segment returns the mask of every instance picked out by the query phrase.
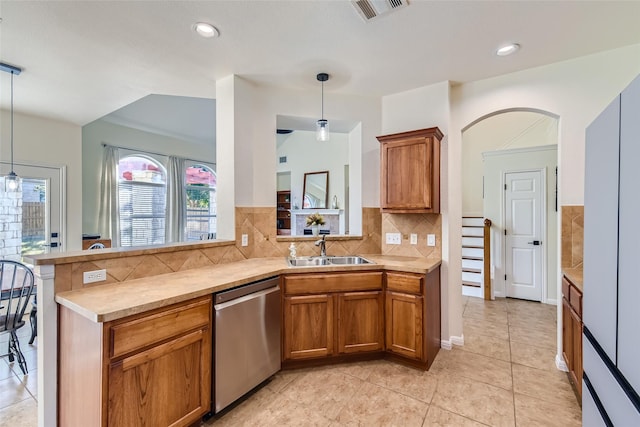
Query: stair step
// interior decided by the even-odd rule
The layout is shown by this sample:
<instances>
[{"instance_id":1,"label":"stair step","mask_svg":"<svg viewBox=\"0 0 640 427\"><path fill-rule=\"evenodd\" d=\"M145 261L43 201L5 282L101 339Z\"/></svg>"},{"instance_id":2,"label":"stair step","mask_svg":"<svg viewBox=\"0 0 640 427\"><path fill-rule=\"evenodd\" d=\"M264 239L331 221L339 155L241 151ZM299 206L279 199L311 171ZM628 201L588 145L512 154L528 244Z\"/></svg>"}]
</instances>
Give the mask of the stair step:
<instances>
[{"instance_id":1,"label":"stair step","mask_svg":"<svg viewBox=\"0 0 640 427\"><path fill-rule=\"evenodd\" d=\"M462 227L462 236L465 237L479 237L483 238L484 234L484 228L482 227Z\"/></svg>"},{"instance_id":2,"label":"stair step","mask_svg":"<svg viewBox=\"0 0 640 427\"><path fill-rule=\"evenodd\" d=\"M462 272L477 273L482 273L482 269L470 268L462 268Z\"/></svg>"},{"instance_id":3,"label":"stair step","mask_svg":"<svg viewBox=\"0 0 640 427\"><path fill-rule=\"evenodd\" d=\"M481 261L483 261L484 258L483 257L465 256L463 254L462 259L464 260Z\"/></svg>"},{"instance_id":4,"label":"stair step","mask_svg":"<svg viewBox=\"0 0 640 427\"><path fill-rule=\"evenodd\" d=\"M482 287L480 283L471 282L467 281L463 281L462 284L464 286L468 286L478 288Z\"/></svg>"},{"instance_id":5,"label":"stair step","mask_svg":"<svg viewBox=\"0 0 640 427\"><path fill-rule=\"evenodd\" d=\"M482 248L474 248L462 247L462 257L474 257L482 259L484 256L484 249Z\"/></svg>"},{"instance_id":6,"label":"stair step","mask_svg":"<svg viewBox=\"0 0 640 427\"><path fill-rule=\"evenodd\" d=\"M478 226L482 227L484 224L484 218L482 217L462 217L462 226Z\"/></svg>"},{"instance_id":7,"label":"stair step","mask_svg":"<svg viewBox=\"0 0 640 427\"><path fill-rule=\"evenodd\" d=\"M484 247L482 246L463 245L462 248L477 249L484 249Z\"/></svg>"}]
</instances>

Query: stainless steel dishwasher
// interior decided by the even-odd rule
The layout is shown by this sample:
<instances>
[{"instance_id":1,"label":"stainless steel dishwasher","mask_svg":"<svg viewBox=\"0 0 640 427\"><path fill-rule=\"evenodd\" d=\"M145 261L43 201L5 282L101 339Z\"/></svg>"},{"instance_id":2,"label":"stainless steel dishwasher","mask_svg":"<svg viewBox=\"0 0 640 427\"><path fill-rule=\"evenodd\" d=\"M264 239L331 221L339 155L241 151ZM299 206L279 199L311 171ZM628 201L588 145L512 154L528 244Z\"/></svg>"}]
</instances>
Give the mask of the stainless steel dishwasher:
<instances>
[{"instance_id":1,"label":"stainless steel dishwasher","mask_svg":"<svg viewBox=\"0 0 640 427\"><path fill-rule=\"evenodd\" d=\"M214 412L217 413L281 369L281 305L279 279L275 277L219 293L215 295L215 347Z\"/></svg>"}]
</instances>

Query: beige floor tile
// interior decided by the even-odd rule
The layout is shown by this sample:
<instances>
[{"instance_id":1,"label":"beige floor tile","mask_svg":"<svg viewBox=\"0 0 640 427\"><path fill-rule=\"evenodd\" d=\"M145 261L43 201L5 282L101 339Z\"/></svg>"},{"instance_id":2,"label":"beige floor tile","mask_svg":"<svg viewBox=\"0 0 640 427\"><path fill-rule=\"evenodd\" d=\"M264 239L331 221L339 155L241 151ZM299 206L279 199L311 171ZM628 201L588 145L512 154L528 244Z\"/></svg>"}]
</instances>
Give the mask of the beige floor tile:
<instances>
[{"instance_id":1,"label":"beige floor tile","mask_svg":"<svg viewBox=\"0 0 640 427\"><path fill-rule=\"evenodd\" d=\"M508 321L507 316L507 312L503 310L497 309L491 309L483 308L480 306L476 306L471 304L467 304L463 313L463 317L470 318L476 318L490 321L496 323L506 324Z\"/></svg>"},{"instance_id":2,"label":"beige floor tile","mask_svg":"<svg viewBox=\"0 0 640 427\"><path fill-rule=\"evenodd\" d=\"M428 411L423 427L449 427L453 426L460 427L481 427L487 425L445 410L433 405L431 405Z\"/></svg>"},{"instance_id":3,"label":"beige floor tile","mask_svg":"<svg viewBox=\"0 0 640 427\"><path fill-rule=\"evenodd\" d=\"M389 363L391 363L383 360L375 360L373 361L366 361L360 362L346 363L337 365L333 368L342 373L353 376L362 380L365 381L369 378L371 374L377 370L380 366Z\"/></svg>"},{"instance_id":4,"label":"beige floor tile","mask_svg":"<svg viewBox=\"0 0 640 427\"><path fill-rule=\"evenodd\" d=\"M0 381L11 377L14 376L14 373L10 367L7 362L6 357L1 357L0 360ZM5 347L0 347L0 352L1 352L5 353L6 349L2 349Z\"/></svg>"},{"instance_id":5,"label":"beige floor tile","mask_svg":"<svg viewBox=\"0 0 640 427\"><path fill-rule=\"evenodd\" d=\"M539 330L552 331L557 330L556 322L550 319L543 318L523 315L512 315L510 314L508 318L508 322L510 326L539 329Z\"/></svg>"},{"instance_id":6,"label":"beige floor tile","mask_svg":"<svg viewBox=\"0 0 640 427\"><path fill-rule=\"evenodd\" d=\"M447 375L463 377L496 386L506 390L512 390L511 363L457 349L452 349L448 357L439 368L438 375ZM442 382L441 377L438 382Z\"/></svg>"},{"instance_id":7,"label":"beige floor tile","mask_svg":"<svg viewBox=\"0 0 640 427\"><path fill-rule=\"evenodd\" d=\"M331 422L324 414L313 409L308 406L282 396L278 396L270 405L257 416L250 419L249 421L252 425L261 426L290 426L294 427L303 426L318 427L329 426Z\"/></svg>"},{"instance_id":8,"label":"beige floor tile","mask_svg":"<svg viewBox=\"0 0 640 427\"><path fill-rule=\"evenodd\" d=\"M509 341L502 339L489 336L484 336L472 333L470 334L465 334L464 341L464 346L459 347L461 350L483 355L505 361L510 361L510 350Z\"/></svg>"},{"instance_id":9,"label":"beige floor tile","mask_svg":"<svg viewBox=\"0 0 640 427\"><path fill-rule=\"evenodd\" d=\"M349 426L398 426L409 427L422 425L429 405L394 391L366 382L340 412L334 425Z\"/></svg>"},{"instance_id":10,"label":"beige floor tile","mask_svg":"<svg viewBox=\"0 0 640 427\"><path fill-rule=\"evenodd\" d=\"M576 401L574 405L552 403L517 393L515 395L515 404L516 422L518 426L533 426L556 427L578 427L582 425L580 408Z\"/></svg>"},{"instance_id":11,"label":"beige floor tile","mask_svg":"<svg viewBox=\"0 0 640 427\"><path fill-rule=\"evenodd\" d=\"M463 332L465 336L470 335L474 335L489 336L505 340L509 339L508 325L503 323L498 323L486 320L468 317L470 318L463 318Z\"/></svg>"},{"instance_id":12,"label":"beige floor tile","mask_svg":"<svg viewBox=\"0 0 640 427\"><path fill-rule=\"evenodd\" d=\"M557 330L555 327L551 329L549 328L544 328L540 329L536 328L517 326L509 326L509 332L511 341L515 341L531 345L543 347L548 347L555 350L557 346Z\"/></svg>"},{"instance_id":13,"label":"beige floor tile","mask_svg":"<svg viewBox=\"0 0 640 427\"><path fill-rule=\"evenodd\" d=\"M535 368L556 371L557 369L555 363L555 350L545 347L534 346L523 343L511 341L511 354L512 362Z\"/></svg>"},{"instance_id":14,"label":"beige floor tile","mask_svg":"<svg viewBox=\"0 0 640 427\"><path fill-rule=\"evenodd\" d=\"M15 375L4 380L0 381L0 409L27 399L31 399L32 397L27 388Z\"/></svg>"},{"instance_id":15,"label":"beige floor tile","mask_svg":"<svg viewBox=\"0 0 640 427\"><path fill-rule=\"evenodd\" d=\"M358 391L362 387L363 381L353 376L349 375L333 370L319 370L309 372L297 378L284 388L282 395L291 400L308 407L322 414L329 419L333 421L347 401L353 397Z\"/></svg>"},{"instance_id":16,"label":"beige floor tile","mask_svg":"<svg viewBox=\"0 0 640 427\"><path fill-rule=\"evenodd\" d=\"M23 427L37 427L37 404L35 400L30 398L0 410L0 426Z\"/></svg>"},{"instance_id":17,"label":"beige floor tile","mask_svg":"<svg viewBox=\"0 0 640 427\"><path fill-rule=\"evenodd\" d=\"M563 402L570 406L578 402L577 401L575 394L565 372L539 369L513 363L512 367L513 375L514 392L533 397L553 403ZM553 389L553 393L548 392Z\"/></svg>"},{"instance_id":18,"label":"beige floor tile","mask_svg":"<svg viewBox=\"0 0 640 427\"><path fill-rule=\"evenodd\" d=\"M270 382L265 385L265 388L275 393L279 393L288 385L304 373L299 370L284 370L279 372L273 376Z\"/></svg>"},{"instance_id":19,"label":"beige floor tile","mask_svg":"<svg viewBox=\"0 0 640 427\"><path fill-rule=\"evenodd\" d=\"M22 382L27 388L30 393L36 400L38 395L37 392L37 370L33 369L35 370L30 370L28 374L23 376L19 376Z\"/></svg>"},{"instance_id":20,"label":"beige floor tile","mask_svg":"<svg viewBox=\"0 0 640 427\"><path fill-rule=\"evenodd\" d=\"M431 405L435 406L485 424L493 426L514 426L514 418L513 395L510 391L484 383L465 378L451 377L439 380L438 386Z\"/></svg>"},{"instance_id":21,"label":"beige floor tile","mask_svg":"<svg viewBox=\"0 0 640 427\"><path fill-rule=\"evenodd\" d=\"M380 386L403 394L426 403L430 403L437 384L437 378L435 374L408 367L392 362L385 362L377 367L371 374L367 381Z\"/></svg>"},{"instance_id":22,"label":"beige floor tile","mask_svg":"<svg viewBox=\"0 0 640 427\"><path fill-rule=\"evenodd\" d=\"M208 426L211 425L218 427L247 425L245 426L253 425L252 422L257 422L261 416L279 395L265 388L261 388L250 395L233 404L222 413L211 419L204 424Z\"/></svg>"}]
</instances>

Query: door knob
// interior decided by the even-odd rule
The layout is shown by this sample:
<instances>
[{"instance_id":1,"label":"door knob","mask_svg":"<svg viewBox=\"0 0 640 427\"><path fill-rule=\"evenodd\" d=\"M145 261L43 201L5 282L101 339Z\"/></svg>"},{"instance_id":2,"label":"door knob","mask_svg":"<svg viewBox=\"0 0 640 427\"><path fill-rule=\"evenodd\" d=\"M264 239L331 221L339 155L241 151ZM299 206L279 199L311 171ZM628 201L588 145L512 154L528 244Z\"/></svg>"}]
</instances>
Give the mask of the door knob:
<instances>
[{"instance_id":1,"label":"door knob","mask_svg":"<svg viewBox=\"0 0 640 427\"><path fill-rule=\"evenodd\" d=\"M537 240L532 241L528 242L528 244L536 246L541 245L541 241Z\"/></svg>"}]
</instances>

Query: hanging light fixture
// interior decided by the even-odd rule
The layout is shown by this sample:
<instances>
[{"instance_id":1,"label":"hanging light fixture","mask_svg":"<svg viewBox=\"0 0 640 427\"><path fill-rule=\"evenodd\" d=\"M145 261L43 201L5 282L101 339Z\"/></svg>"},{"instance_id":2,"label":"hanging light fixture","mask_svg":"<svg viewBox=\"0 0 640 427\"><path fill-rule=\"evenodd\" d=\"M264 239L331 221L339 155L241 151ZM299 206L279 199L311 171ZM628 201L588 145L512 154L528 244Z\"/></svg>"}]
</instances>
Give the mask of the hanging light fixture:
<instances>
[{"instance_id":1,"label":"hanging light fixture","mask_svg":"<svg viewBox=\"0 0 640 427\"><path fill-rule=\"evenodd\" d=\"M329 130L329 125L328 121L324 119L324 82L329 79L329 75L326 73L318 73L317 76L317 80L321 82L322 86L321 111L321 119L316 122L316 136L318 141L327 141L330 139Z\"/></svg>"},{"instance_id":2,"label":"hanging light fixture","mask_svg":"<svg viewBox=\"0 0 640 427\"><path fill-rule=\"evenodd\" d=\"M0 63L0 70L11 74L11 93L10 116L10 139L11 167L11 171L8 175L4 177L5 191L8 192L21 192L21 179L14 171L13 149L14 119L14 115L13 96L14 92L13 87L13 77L20 74L22 70L20 68L4 63Z\"/></svg>"}]
</instances>

